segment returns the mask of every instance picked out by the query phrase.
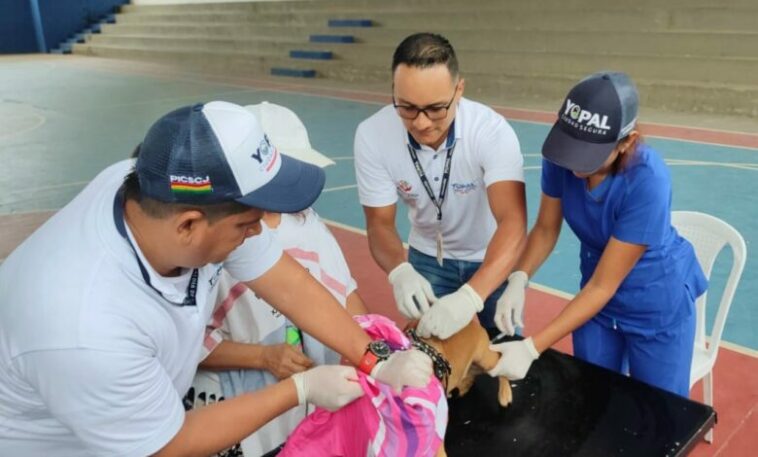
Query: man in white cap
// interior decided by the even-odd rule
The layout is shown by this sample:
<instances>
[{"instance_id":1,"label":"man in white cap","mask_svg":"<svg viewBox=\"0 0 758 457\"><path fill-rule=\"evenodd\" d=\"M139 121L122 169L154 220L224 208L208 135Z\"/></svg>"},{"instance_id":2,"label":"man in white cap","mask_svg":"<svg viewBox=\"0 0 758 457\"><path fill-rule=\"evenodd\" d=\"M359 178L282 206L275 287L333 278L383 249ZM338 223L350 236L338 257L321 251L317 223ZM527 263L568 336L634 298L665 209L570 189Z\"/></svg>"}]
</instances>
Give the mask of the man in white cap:
<instances>
[{"instance_id":1,"label":"man in white cap","mask_svg":"<svg viewBox=\"0 0 758 457\"><path fill-rule=\"evenodd\" d=\"M101 456L208 455L228 447L287 409L306 401L329 408L338 408L360 395L353 367L321 366L259 391L186 414L180 401L194 374L222 267L302 328L378 379L395 385L425 385L432 367L420 352L386 353L353 322L331 295L260 229L262 211L295 212L312 205L324 185L323 170L283 155L273 148L253 115L243 108L225 101L182 107L160 118L148 131L135 164L125 160L104 170L75 198L20 245L0 267L0 450L9 455ZM310 308L299 306L308 299Z\"/></svg>"}]
</instances>

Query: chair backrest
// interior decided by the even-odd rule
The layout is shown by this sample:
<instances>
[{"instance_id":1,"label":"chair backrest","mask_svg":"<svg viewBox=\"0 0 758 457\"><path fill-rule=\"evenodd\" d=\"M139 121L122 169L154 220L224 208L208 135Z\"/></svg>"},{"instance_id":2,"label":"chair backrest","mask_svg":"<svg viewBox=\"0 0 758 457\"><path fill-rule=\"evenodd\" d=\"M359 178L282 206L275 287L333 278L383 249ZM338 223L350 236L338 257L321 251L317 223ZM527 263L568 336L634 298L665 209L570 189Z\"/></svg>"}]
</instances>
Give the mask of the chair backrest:
<instances>
[{"instance_id":1,"label":"chair backrest","mask_svg":"<svg viewBox=\"0 0 758 457\"><path fill-rule=\"evenodd\" d=\"M671 217L672 224L680 234L693 245L697 258L706 276L710 278L716 258L727 243L733 251L733 262L719 305L710 337L710 342L706 347L706 300L708 292L699 297L696 302L697 316L697 325L695 343L696 347L707 349L708 356L712 364L715 359L729 309L746 261L746 247L744 239L737 230L722 220L710 215L698 212L684 211L673 211Z\"/></svg>"}]
</instances>

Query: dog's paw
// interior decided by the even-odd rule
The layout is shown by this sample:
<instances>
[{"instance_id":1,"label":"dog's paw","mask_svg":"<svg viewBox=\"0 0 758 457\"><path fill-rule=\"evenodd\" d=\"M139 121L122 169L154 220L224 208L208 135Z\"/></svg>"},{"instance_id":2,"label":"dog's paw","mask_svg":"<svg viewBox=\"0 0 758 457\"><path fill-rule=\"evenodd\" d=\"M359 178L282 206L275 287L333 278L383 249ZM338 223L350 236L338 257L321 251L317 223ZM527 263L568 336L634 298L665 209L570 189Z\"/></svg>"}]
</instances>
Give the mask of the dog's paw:
<instances>
[{"instance_id":1,"label":"dog's paw","mask_svg":"<svg viewBox=\"0 0 758 457\"><path fill-rule=\"evenodd\" d=\"M507 378L503 377L499 377L499 383L498 398L499 404L503 407L507 407L512 402L513 398L512 394L512 390L510 382Z\"/></svg>"}]
</instances>

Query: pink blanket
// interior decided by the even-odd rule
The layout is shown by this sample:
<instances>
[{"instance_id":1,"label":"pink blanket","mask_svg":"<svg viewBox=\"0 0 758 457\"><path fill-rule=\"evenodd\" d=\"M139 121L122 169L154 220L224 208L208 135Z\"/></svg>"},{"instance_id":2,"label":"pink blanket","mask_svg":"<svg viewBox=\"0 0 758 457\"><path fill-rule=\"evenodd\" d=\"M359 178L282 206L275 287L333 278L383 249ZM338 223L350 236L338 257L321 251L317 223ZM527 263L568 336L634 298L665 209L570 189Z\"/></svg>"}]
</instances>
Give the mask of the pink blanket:
<instances>
[{"instance_id":1,"label":"pink blanket","mask_svg":"<svg viewBox=\"0 0 758 457\"><path fill-rule=\"evenodd\" d=\"M448 420L448 411L445 393L440 381L433 376L428 385L421 389L405 387L399 395L390 387L359 372L359 379L365 395L334 413L318 408L301 422L290 436L279 456L284 457L296 456L327 457L343 456L410 457L434 456L442 444ZM395 350L407 350L411 343L390 319L379 315L363 315L354 318L373 339L384 339Z\"/></svg>"}]
</instances>

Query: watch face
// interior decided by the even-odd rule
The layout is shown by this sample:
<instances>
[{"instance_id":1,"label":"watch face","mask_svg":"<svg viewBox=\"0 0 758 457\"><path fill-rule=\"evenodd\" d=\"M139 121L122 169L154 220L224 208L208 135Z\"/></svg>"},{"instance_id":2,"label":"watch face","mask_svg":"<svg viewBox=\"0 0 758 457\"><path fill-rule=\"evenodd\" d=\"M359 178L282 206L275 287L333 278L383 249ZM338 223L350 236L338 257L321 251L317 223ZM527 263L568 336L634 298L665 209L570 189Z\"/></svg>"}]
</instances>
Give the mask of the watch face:
<instances>
[{"instance_id":1,"label":"watch face","mask_svg":"<svg viewBox=\"0 0 758 457\"><path fill-rule=\"evenodd\" d=\"M392 351L386 342L382 340L376 340L369 343L368 348L374 355L381 359L385 359L390 356Z\"/></svg>"}]
</instances>

